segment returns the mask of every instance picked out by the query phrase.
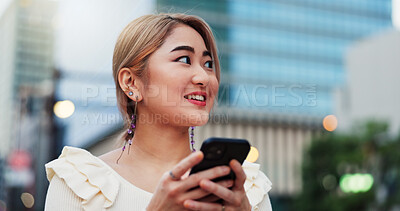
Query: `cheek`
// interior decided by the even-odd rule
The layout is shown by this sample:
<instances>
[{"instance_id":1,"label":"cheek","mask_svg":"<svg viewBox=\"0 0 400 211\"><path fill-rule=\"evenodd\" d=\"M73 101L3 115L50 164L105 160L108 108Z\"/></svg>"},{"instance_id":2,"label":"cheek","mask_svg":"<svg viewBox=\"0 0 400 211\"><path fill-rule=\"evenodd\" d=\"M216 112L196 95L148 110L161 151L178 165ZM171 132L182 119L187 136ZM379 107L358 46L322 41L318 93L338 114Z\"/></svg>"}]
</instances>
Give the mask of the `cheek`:
<instances>
[{"instance_id":1,"label":"cheek","mask_svg":"<svg viewBox=\"0 0 400 211\"><path fill-rule=\"evenodd\" d=\"M218 94L219 84L217 79L215 78L217 77L213 78L210 82L210 90L212 94L213 99L215 99L215 98Z\"/></svg>"}]
</instances>

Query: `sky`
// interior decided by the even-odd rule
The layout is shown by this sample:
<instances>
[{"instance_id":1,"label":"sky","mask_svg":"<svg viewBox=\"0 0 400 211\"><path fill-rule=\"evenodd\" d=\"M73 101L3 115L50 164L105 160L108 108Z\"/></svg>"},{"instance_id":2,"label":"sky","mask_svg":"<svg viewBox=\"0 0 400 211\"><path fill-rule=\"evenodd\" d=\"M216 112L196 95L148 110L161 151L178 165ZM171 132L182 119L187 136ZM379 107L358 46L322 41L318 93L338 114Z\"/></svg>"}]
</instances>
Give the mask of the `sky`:
<instances>
[{"instance_id":1,"label":"sky","mask_svg":"<svg viewBox=\"0 0 400 211\"><path fill-rule=\"evenodd\" d=\"M56 27L57 31L56 36L56 48L55 57L56 65L64 71L90 71L95 73L104 72L108 72L111 68L111 62L114 45L118 35L127 24L135 18L153 11L154 5L153 1L143 0L132 0L128 1L122 0L84 0L59 0L59 8Z\"/></svg>"}]
</instances>

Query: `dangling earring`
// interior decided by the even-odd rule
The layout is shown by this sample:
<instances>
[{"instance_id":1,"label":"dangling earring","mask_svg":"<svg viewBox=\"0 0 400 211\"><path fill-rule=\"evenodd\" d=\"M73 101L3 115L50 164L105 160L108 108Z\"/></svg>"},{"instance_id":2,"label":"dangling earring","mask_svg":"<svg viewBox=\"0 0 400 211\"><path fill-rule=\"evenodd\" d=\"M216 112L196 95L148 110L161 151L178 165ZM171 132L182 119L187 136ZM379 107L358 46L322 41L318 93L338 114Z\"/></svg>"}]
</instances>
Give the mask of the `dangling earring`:
<instances>
[{"instance_id":1,"label":"dangling earring","mask_svg":"<svg viewBox=\"0 0 400 211\"><path fill-rule=\"evenodd\" d=\"M136 127L136 113L138 101L138 97L136 94L135 99L136 97L134 112L131 117L130 129L129 127L128 132L128 134L131 136L129 140L128 141L129 146L128 153L129 154L131 144L132 146L132 141Z\"/></svg>"},{"instance_id":2,"label":"dangling earring","mask_svg":"<svg viewBox=\"0 0 400 211\"><path fill-rule=\"evenodd\" d=\"M128 143L128 156L129 154L131 144L132 146L132 141L136 127L136 113L138 101L138 96L135 96L136 100L135 105L134 112L131 117L131 121L127 131L128 135L128 140L125 140L125 143L123 147L122 146L122 151L118 159L117 160L117 165L120 158L121 158L123 153L126 148L126 144Z\"/></svg>"},{"instance_id":3,"label":"dangling earring","mask_svg":"<svg viewBox=\"0 0 400 211\"><path fill-rule=\"evenodd\" d=\"M191 128L190 135L190 142L192 150L192 152L196 152L195 148L194 147L195 142L194 139L194 128L196 127L192 126L189 128Z\"/></svg>"}]
</instances>

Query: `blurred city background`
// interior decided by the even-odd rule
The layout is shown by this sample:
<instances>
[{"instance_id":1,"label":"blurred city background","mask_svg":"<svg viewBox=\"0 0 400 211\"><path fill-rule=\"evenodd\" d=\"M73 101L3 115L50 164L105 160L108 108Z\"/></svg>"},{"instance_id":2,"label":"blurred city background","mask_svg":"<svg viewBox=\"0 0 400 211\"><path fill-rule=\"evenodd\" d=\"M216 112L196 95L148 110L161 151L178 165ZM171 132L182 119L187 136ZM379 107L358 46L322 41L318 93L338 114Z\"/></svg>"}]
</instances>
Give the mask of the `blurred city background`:
<instances>
[{"instance_id":1,"label":"blurred city background","mask_svg":"<svg viewBox=\"0 0 400 211\"><path fill-rule=\"evenodd\" d=\"M0 210L43 210L48 183L43 165L57 157L65 145L75 146L87 149L97 156L117 147L115 138L122 126L122 119L117 109L111 63L114 44L123 27L135 18L145 14L161 12L182 12L200 16L210 24L216 36L222 68L219 97L208 125L196 128L197 148L205 138L212 136L246 138L253 146L249 161L260 163L262 169L274 184L270 194L273 210L400 210L400 110L400 0L159 0L0 0Z\"/></svg>"}]
</instances>

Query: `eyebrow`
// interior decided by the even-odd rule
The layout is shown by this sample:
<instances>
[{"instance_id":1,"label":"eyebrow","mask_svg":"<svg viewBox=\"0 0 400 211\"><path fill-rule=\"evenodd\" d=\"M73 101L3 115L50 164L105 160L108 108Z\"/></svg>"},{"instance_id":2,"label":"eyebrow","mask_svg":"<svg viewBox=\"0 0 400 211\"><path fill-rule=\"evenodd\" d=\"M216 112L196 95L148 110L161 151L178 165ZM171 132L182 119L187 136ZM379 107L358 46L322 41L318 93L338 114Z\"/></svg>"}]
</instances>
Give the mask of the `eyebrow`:
<instances>
[{"instance_id":1,"label":"eyebrow","mask_svg":"<svg viewBox=\"0 0 400 211\"><path fill-rule=\"evenodd\" d=\"M171 52L182 50L189 51L193 53L195 53L195 51L193 47L189 46L179 46L175 47L172 51L171 49ZM203 56L208 56L212 58L211 53L209 51L205 50L204 52L203 50Z\"/></svg>"},{"instance_id":2,"label":"eyebrow","mask_svg":"<svg viewBox=\"0 0 400 211\"><path fill-rule=\"evenodd\" d=\"M206 51L203 52L203 57L206 56L208 56L212 58L211 53L210 52L206 50Z\"/></svg>"}]
</instances>

